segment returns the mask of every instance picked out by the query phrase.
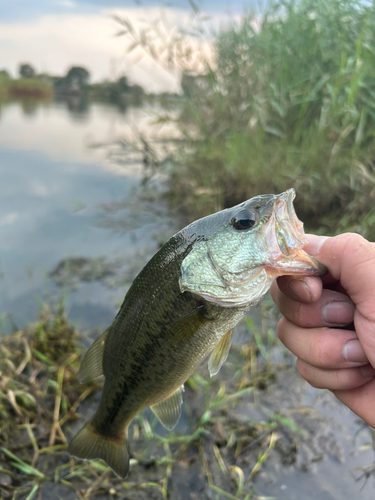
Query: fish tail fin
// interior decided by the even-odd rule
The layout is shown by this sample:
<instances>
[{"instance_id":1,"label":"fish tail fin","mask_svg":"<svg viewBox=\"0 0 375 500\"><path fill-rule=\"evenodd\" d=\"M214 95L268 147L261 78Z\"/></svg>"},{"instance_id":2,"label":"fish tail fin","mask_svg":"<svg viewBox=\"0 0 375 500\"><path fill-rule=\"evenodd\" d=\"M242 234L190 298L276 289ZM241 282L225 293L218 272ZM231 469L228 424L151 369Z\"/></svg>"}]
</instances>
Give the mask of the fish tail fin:
<instances>
[{"instance_id":1,"label":"fish tail fin","mask_svg":"<svg viewBox=\"0 0 375 500\"><path fill-rule=\"evenodd\" d=\"M78 433L69 444L68 451L72 456L86 460L95 459L103 459L112 470L121 477L125 479L127 477L129 469L129 453L126 432L123 438L112 438L99 434L90 420Z\"/></svg>"}]
</instances>

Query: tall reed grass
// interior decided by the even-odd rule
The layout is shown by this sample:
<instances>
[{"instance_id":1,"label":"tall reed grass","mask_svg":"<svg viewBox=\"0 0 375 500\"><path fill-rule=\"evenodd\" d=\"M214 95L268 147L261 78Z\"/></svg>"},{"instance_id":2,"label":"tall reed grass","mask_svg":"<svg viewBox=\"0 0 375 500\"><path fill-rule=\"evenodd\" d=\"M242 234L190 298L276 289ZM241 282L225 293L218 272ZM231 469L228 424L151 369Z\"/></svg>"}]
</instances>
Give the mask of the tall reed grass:
<instances>
[{"instance_id":1,"label":"tall reed grass","mask_svg":"<svg viewBox=\"0 0 375 500\"><path fill-rule=\"evenodd\" d=\"M176 152L176 167L170 172L172 200L184 206L192 218L237 203L258 193L279 192L293 185L297 192L297 211L310 228L330 234L349 229L375 239L375 212L373 200L375 192L375 6L359 0L278 0L267 7L262 15L246 14L216 35L214 40L215 62L204 61L205 70L199 73L190 70L188 51L181 52L181 37L174 36L176 51L168 50L183 73L182 82L185 97L177 121L184 143ZM143 48L155 50L143 42Z\"/></svg>"}]
</instances>

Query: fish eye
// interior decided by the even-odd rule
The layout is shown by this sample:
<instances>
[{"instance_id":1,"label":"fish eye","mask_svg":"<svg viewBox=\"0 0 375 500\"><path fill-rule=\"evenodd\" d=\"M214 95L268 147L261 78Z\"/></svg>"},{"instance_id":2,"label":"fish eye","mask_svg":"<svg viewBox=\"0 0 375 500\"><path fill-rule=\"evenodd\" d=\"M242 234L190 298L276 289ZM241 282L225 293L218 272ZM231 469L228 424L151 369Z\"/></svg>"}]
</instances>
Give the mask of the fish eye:
<instances>
[{"instance_id":1,"label":"fish eye","mask_svg":"<svg viewBox=\"0 0 375 500\"><path fill-rule=\"evenodd\" d=\"M236 230L247 230L251 228L256 224L257 220L257 214L250 210L242 210L244 211L240 211L237 215L232 218L231 223Z\"/></svg>"}]
</instances>

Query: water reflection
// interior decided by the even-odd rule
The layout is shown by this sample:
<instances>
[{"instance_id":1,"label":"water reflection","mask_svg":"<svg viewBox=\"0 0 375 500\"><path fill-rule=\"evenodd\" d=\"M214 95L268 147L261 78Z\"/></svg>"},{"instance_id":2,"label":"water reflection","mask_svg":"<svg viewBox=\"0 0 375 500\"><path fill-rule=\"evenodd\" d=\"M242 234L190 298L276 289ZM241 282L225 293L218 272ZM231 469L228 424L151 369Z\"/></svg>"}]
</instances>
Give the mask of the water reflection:
<instances>
[{"instance_id":1,"label":"water reflection","mask_svg":"<svg viewBox=\"0 0 375 500\"><path fill-rule=\"evenodd\" d=\"M20 104L22 107L23 112L25 116L34 116L36 113L39 106L39 102L32 99L25 99L20 102Z\"/></svg>"},{"instance_id":2,"label":"water reflection","mask_svg":"<svg viewBox=\"0 0 375 500\"><path fill-rule=\"evenodd\" d=\"M169 237L176 228L168 215L168 208L158 199L138 195L142 169L138 155L133 153L129 145L137 130L147 134L154 111L130 108L124 115L112 107L98 104L71 106L58 102L47 106L43 104L30 108L32 114L25 115L25 104L9 103L3 107L0 123L0 235L0 259L3 276L0 282L0 299L3 313L10 313L19 328L36 317L38 306L48 295L58 296L60 292L57 286L66 277L65 289L69 283L69 275L75 275L74 287L68 287L67 305L71 319L84 328L105 328L113 317L130 281L159 246L160 241ZM77 263L81 263L81 274L87 277L98 262L112 269L113 273L102 278L78 280ZM128 153L128 161L120 166L107 151L119 150L124 159ZM60 276L60 280L50 280L47 274L60 267L69 264L63 273L54 273L52 277ZM149 191L155 194L159 188L151 185ZM102 147L88 148L94 142ZM118 146L125 142L128 147ZM142 216L134 217L135 212Z\"/></svg>"},{"instance_id":3,"label":"water reflection","mask_svg":"<svg viewBox=\"0 0 375 500\"><path fill-rule=\"evenodd\" d=\"M73 94L71 95L57 95L53 101L46 99L24 98L16 101L8 100L0 100L0 109L11 106L18 106L22 111L25 116L34 116L41 108L54 108L58 104L63 107L69 112L72 119L82 120L88 118L92 109L96 107L98 104L90 100L86 94ZM126 101L120 101L107 104L103 103L98 106L105 106L110 107L118 113L124 115L130 107Z\"/></svg>"},{"instance_id":4,"label":"water reflection","mask_svg":"<svg viewBox=\"0 0 375 500\"><path fill-rule=\"evenodd\" d=\"M68 96L64 101L70 113L71 118L74 120L88 120L90 116L90 104L86 96L80 95L82 96L76 95L78 96Z\"/></svg>"}]
</instances>

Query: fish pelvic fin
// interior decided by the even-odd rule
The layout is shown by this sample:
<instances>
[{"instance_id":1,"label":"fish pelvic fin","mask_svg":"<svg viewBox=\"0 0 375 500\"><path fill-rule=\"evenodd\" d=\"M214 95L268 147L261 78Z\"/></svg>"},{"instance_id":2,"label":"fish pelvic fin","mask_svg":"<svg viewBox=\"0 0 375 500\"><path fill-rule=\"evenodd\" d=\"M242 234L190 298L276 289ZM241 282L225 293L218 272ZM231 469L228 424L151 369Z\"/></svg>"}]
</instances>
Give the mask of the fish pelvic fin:
<instances>
[{"instance_id":1,"label":"fish pelvic fin","mask_svg":"<svg viewBox=\"0 0 375 500\"><path fill-rule=\"evenodd\" d=\"M69 444L68 451L73 457L80 458L84 460L98 459L102 459L116 474L125 479L129 471L129 454L128 443L126 435L122 438L111 438L104 436L97 432L92 422L90 420L78 433Z\"/></svg>"},{"instance_id":2,"label":"fish pelvic fin","mask_svg":"<svg viewBox=\"0 0 375 500\"><path fill-rule=\"evenodd\" d=\"M165 428L172 430L176 426L181 414L181 408L183 401L182 392L185 390L183 385L180 387L166 398L160 402L150 407L153 412Z\"/></svg>"},{"instance_id":3,"label":"fish pelvic fin","mask_svg":"<svg viewBox=\"0 0 375 500\"><path fill-rule=\"evenodd\" d=\"M79 381L81 383L97 378L103 375L103 356L105 344L107 338L110 330L109 327L104 333L97 338L86 353L81 363L78 375Z\"/></svg>"},{"instance_id":4,"label":"fish pelvic fin","mask_svg":"<svg viewBox=\"0 0 375 500\"><path fill-rule=\"evenodd\" d=\"M226 361L230 349L233 335L233 328L225 334L216 346L211 355L208 362L208 366L210 373L211 377L218 373L222 365Z\"/></svg>"}]
</instances>

